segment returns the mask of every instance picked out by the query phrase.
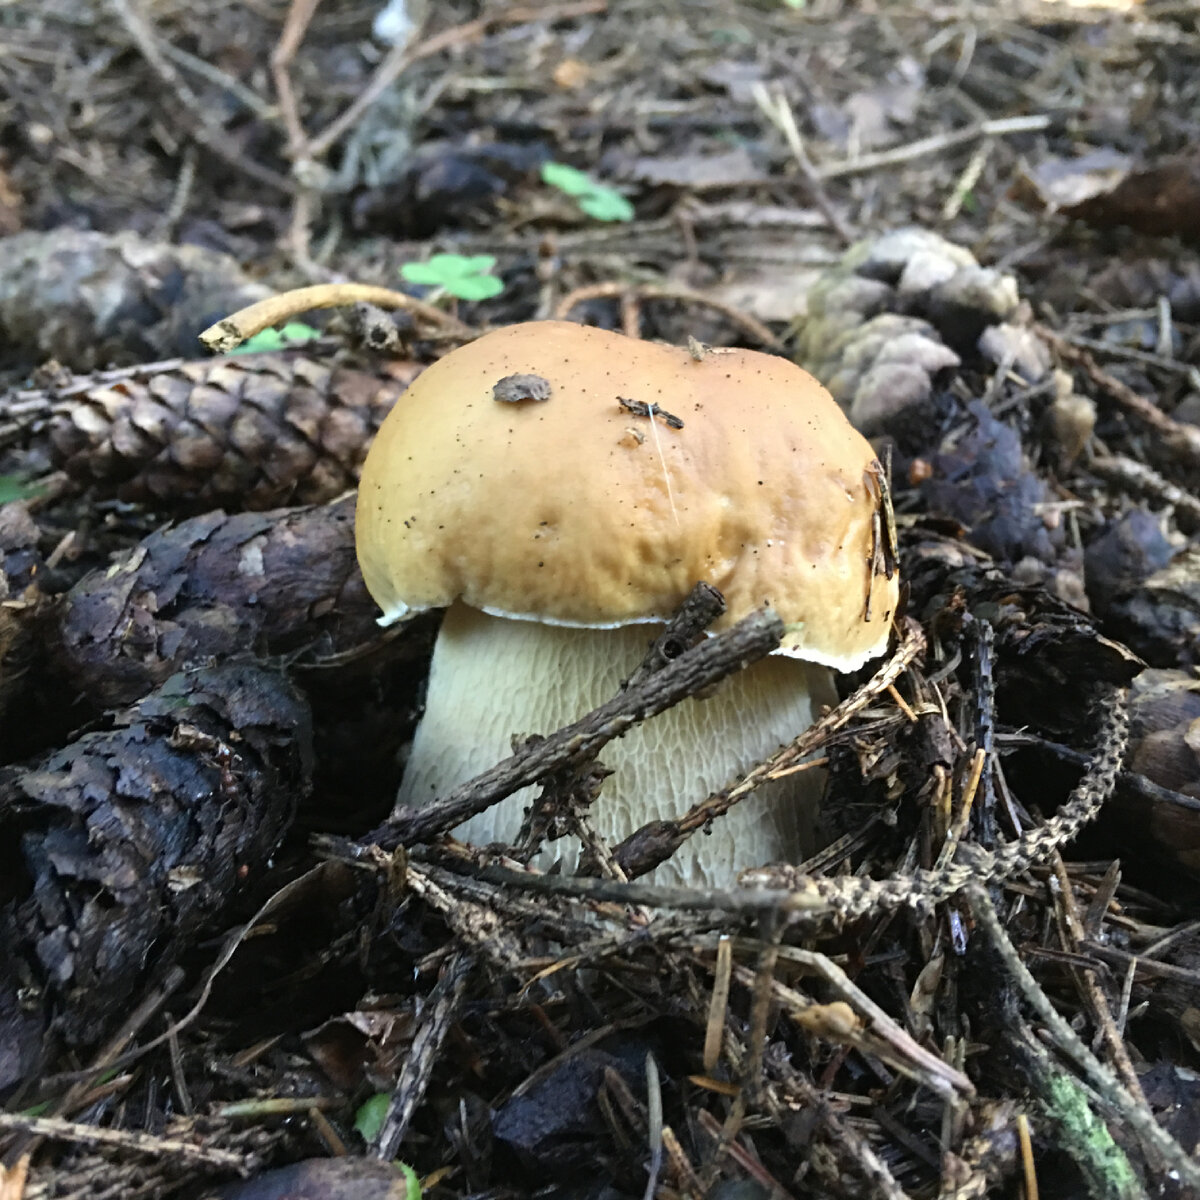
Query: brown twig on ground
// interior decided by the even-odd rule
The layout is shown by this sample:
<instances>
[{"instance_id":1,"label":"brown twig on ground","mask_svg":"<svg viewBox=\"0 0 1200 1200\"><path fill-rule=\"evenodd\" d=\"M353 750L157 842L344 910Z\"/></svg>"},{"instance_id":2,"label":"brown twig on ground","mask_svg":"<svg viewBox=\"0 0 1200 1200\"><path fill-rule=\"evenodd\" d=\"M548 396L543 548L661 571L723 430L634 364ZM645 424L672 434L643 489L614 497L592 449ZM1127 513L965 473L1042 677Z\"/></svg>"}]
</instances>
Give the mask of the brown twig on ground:
<instances>
[{"instance_id":1,"label":"brown twig on ground","mask_svg":"<svg viewBox=\"0 0 1200 1200\"><path fill-rule=\"evenodd\" d=\"M872 1190L870 1194L880 1200L910 1200L909 1194L901 1188L885 1162L872 1146L870 1139L831 1105L827 1094L815 1085L785 1057L776 1057L769 1064L770 1077L764 1090L764 1108L778 1121L789 1111L804 1110L813 1114L830 1136L837 1158L820 1172L830 1184L846 1168L862 1174ZM728 1052L735 1069L740 1069L747 1055L746 1047L734 1037L729 1037ZM716 1138L721 1133L714 1120L708 1129Z\"/></svg>"},{"instance_id":2,"label":"brown twig on ground","mask_svg":"<svg viewBox=\"0 0 1200 1200\"><path fill-rule=\"evenodd\" d=\"M631 879L647 873L668 857L685 840L712 820L719 817L765 782L789 774L804 759L817 750L830 735L840 729L899 677L925 650L925 636L918 622L907 620L904 625L903 639L892 656L870 681L770 758L752 769L739 781L705 799L674 821L653 822L634 832L615 848L616 858Z\"/></svg>"},{"instance_id":3,"label":"brown twig on ground","mask_svg":"<svg viewBox=\"0 0 1200 1200\"><path fill-rule=\"evenodd\" d=\"M856 239L857 235L846 220L833 205L806 151L790 104L782 88L778 85L769 90L765 83L757 80L751 87L752 95L761 112L784 137L814 202L844 245L849 247Z\"/></svg>"},{"instance_id":4,"label":"brown twig on ground","mask_svg":"<svg viewBox=\"0 0 1200 1200\"><path fill-rule=\"evenodd\" d=\"M271 73L281 116L288 136L289 155L293 163L300 162L306 155L308 140L299 116L288 70L303 39L320 0L292 0L282 31L270 58Z\"/></svg>"},{"instance_id":5,"label":"brown twig on ground","mask_svg":"<svg viewBox=\"0 0 1200 1200\"><path fill-rule=\"evenodd\" d=\"M1123 455L1097 455L1087 462L1086 469L1110 483L1173 507L1180 527L1187 533L1200 532L1200 497L1180 488L1145 464Z\"/></svg>"},{"instance_id":6,"label":"brown twig on ground","mask_svg":"<svg viewBox=\"0 0 1200 1200\"><path fill-rule=\"evenodd\" d=\"M1095 1057L1064 1017L1059 1014L1027 968L1010 940L983 884L973 880L966 888L972 912L1003 961L1010 976L1062 1051L1073 1060L1104 1099L1119 1115L1153 1159L1160 1161L1189 1189L1200 1195L1200 1166L1158 1122L1149 1108L1129 1093L1109 1067Z\"/></svg>"},{"instance_id":7,"label":"brown twig on ground","mask_svg":"<svg viewBox=\"0 0 1200 1200\"><path fill-rule=\"evenodd\" d=\"M405 294L380 286L350 283L327 283L288 291L251 305L221 320L201 333L200 340L214 354L227 354L258 333L312 310L348 307L361 303L369 303L386 310L404 309L439 328L467 340L477 335L476 330L441 310Z\"/></svg>"},{"instance_id":8,"label":"brown twig on ground","mask_svg":"<svg viewBox=\"0 0 1200 1200\"><path fill-rule=\"evenodd\" d=\"M760 344L776 351L784 351L783 345L770 329L753 317L722 301L688 289L656 284L628 284L616 281L607 281L577 288L561 299L554 312L554 320L569 320L571 311L578 305L592 299L619 299L625 304L650 300L666 300L706 307L718 312L739 329ZM638 332L625 329L630 336L641 336Z\"/></svg>"},{"instance_id":9,"label":"brown twig on ground","mask_svg":"<svg viewBox=\"0 0 1200 1200\"><path fill-rule=\"evenodd\" d=\"M1104 686L1099 704L1102 716L1097 749L1070 797L1053 818L992 852L970 843L962 846L959 860L938 869L903 871L883 880L860 876L815 877L803 875L793 866L776 866L743 872L745 886L727 891L662 887L637 883L617 884L606 880L526 874L489 866L480 871L481 877L524 890L683 910L753 914L769 908L788 913L790 922L835 925L875 912L883 913L907 908L921 913L950 898L972 884L1008 879L1044 860L1092 819L1112 792L1128 738L1128 716L1124 690Z\"/></svg>"},{"instance_id":10,"label":"brown twig on ground","mask_svg":"<svg viewBox=\"0 0 1200 1200\"><path fill-rule=\"evenodd\" d=\"M778 948L778 958L796 963L825 980L854 1013L829 1012L832 1006L820 1005L802 993L776 979L771 982L771 992L791 1018L831 1041L846 1044L881 1058L893 1067L941 1095L974 1096L975 1088L968 1077L922 1046L869 997L826 955L786 945ZM756 985L757 970L735 966L735 975L744 986L752 990ZM816 1009L819 1020L809 1023L805 1016ZM754 944L739 939L736 948L745 950Z\"/></svg>"},{"instance_id":11,"label":"brown twig on ground","mask_svg":"<svg viewBox=\"0 0 1200 1200\"><path fill-rule=\"evenodd\" d=\"M712 623L726 611L726 603L719 590L704 582L698 582L678 610L654 640L643 661L622 686L624 690L641 685L651 675L663 669L682 652L694 645Z\"/></svg>"},{"instance_id":12,"label":"brown twig on ground","mask_svg":"<svg viewBox=\"0 0 1200 1200\"><path fill-rule=\"evenodd\" d=\"M1080 994L1090 1009L1094 1020L1108 1046L1114 1068L1132 1097L1139 1103L1145 1105L1146 1099L1126 1046L1114 1022L1107 998L1098 983L1095 970L1084 967L1073 972ZM1080 918L1072 884L1059 851L1055 850L1050 859L1050 879L1052 890L1056 892L1062 908L1064 949L1071 953L1080 953L1086 935Z\"/></svg>"},{"instance_id":13,"label":"brown twig on ground","mask_svg":"<svg viewBox=\"0 0 1200 1200\"><path fill-rule=\"evenodd\" d=\"M425 841L444 833L507 796L559 768L595 755L602 747L628 729L765 656L778 645L783 633L782 622L771 609L754 612L727 630L687 650L656 674L628 689L578 721L533 744L427 806L399 812L360 841L390 850L400 845Z\"/></svg>"},{"instance_id":14,"label":"brown twig on ground","mask_svg":"<svg viewBox=\"0 0 1200 1200\"><path fill-rule=\"evenodd\" d=\"M186 113L194 119L195 124L185 130L196 141L235 169L258 182L275 190L290 194L296 192L296 185L289 179L236 152L230 145L226 132L217 125L203 103L162 51L157 38L136 5L137 0L108 0L109 6L128 33L140 52Z\"/></svg>"},{"instance_id":15,"label":"brown twig on ground","mask_svg":"<svg viewBox=\"0 0 1200 1200\"><path fill-rule=\"evenodd\" d=\"M1161 435L1163 447L1183 465L1195 470L1200 468L1200 428L1176 421L1160 409L1156 404L1101 368L1089 352L1073 345L1069 340L1042 325L1034 325L1034 331L1060 358L1080 368L1094 385L1122 407L1125 412Z\"/></svg>"},{"instance_id":16,"label":"brown twig on ground","mask_svg":"<svg viewBox=\"0 0 1200 1200\"><path fill-rule=\"evenodd\" d=\"M246 1173L250 1169L245 1156L234 1152L208 1147L174 1138L167 1138L136 1130L127 1130L73 1122L56 1117L38 1117L0 1111L0 1131L20 1131L39 1137L91 1145L100 1145L146 1155L176 1159L181 1162Z\"/></svg>"},{"instance_id":17,"label":"brown twig on ground","mask_svg":"<svg viewBox=\"0 0 1200 1200\"><path fill-rule=\"evenodd\" d=\"M852 159L815 166L815 173L820 180L827 180L865 173L910 162L919 158L932 156L977 140L1045 130L1053 123L1048 115L1032 114L1025 116L1019 116L982 121L962 129L936 134L889 150L867 153Z\"/></svg>"},{"instance_id":18,"label":"brown twig on ground","mask_svg":"<svg viewBox=\"0 0 1200 1200\"><path fill-rule=\"evenodd\" d=\"M434 987L422 1004L410 1052L406 1055L398 1078L389 1101L387 1112L373 1150L375 1157L387 1163L396 1159L412 1118L428 1087L444 1041L459 1013L474 964L473 957L461 951L449 961Z\"/></svg>"}]
</instances>

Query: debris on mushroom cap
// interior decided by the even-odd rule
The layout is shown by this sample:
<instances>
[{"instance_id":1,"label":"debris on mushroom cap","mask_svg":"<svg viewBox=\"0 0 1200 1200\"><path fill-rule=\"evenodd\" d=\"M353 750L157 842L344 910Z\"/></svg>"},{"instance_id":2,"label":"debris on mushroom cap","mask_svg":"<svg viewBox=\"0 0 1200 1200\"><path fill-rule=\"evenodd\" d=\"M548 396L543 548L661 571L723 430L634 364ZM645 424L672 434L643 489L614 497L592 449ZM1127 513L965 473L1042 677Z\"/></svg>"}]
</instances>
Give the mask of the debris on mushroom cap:
<instances>
[{"instance_id":1,"label":"debris on mushroom cap","mask_svg":"<svg viewBox=\"0 0 1200 1200\"><path fill-rule=\"evenodd\" d=\"M739 349L696 358L687 350L563 322L532 322L496 330L454 351L422 373L385 420L363 468L357 511L357 551L368 587L389 620L456 600L497 615L564 625L608 627L667 619L698 580L714 584L730 603L723 625L770 604L789 626L783 652L848 671L884 651L897 600L898 578L873 569L882 528L880 491L867 483L875 454L823 388L806 372L780 357ZM552 404L494 404L494 385L512 374L537 374L553 388ZM650 417L641 440L629 435L630 414L617 399L635 396ZM663 409L680 418L683 429L656 418Z\"/></svg>"},{"instance_id":2,"label":"debris on mushroom cap","mask_svg":"<svg viewBox=\"0 0 1200 1200\"><path fill-rule=\"evenodd\" d=\"M550 383L540 375L525 373L505 376L496 383L493 389L493 397L497 402L514 403L526 401L544 402L549 399L552 391Z\"/></svg>"}]
</instances>

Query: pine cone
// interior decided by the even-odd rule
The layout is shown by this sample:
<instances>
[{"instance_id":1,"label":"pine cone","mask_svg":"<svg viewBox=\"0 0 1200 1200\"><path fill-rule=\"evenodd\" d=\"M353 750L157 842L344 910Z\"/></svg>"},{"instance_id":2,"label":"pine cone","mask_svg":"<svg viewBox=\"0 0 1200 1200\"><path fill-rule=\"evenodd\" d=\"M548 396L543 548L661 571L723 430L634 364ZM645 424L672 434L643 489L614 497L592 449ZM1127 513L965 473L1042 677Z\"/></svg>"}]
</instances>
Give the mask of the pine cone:
<instances>
[{"instance_id":1,"label":"pine cone","mask_svg":"<svg viewBox=\"0 0 1200 1200\"><path fill-rule=\"evenodd\" d=\"M153 533L110 568L93 571L68 592L51 652L59 674L97 705L116 705L135 701L184 666L201 661L227 661L251 653L295 653L300 647L320 657L358 645L375 637L377 608L366 592L355 559L352 497L335 504L228 516L217 510Z\"/></svg>"},{"instance_id":2,"label":"pine cone","mask_svg":"<svg viewBox=\"0 0 1200 1200\"><path fill-rule=\"evenodd\" d=\"M58 405L44 430L53 464L76 480L124 500L142 502L180 512L200 512L221 506L258 510L285 504L322 503L355 486L371 438L396 399L421 369L419 363L393 363L389 377L318 361L299 354L270 353L183 363L149 375L135 373L102 383Z\"/></svg>"},{"instance_id":3,"label":"pine cone","mask_svg":"<svg viewBox=\"0 0 1200 1200\"><path fill-rule=\"evenodd\" d=\"M886 434L914 452L924 451L929 429L936 425L936 377L960 365L963 356L976 354L981 336L1012 317L1019 303L1015 280L992 269L980 267L968 251L927 230L906 227L857 244L809 290L807 317L797 342L798 359L826 385L857 426L870 437Z\"/></svg>"},{"instance_id":4,"label":"pine cone","mask_svg":"<svg viewBox=\"0 0 1200 1200\"><path fill-rule=\"evenodd\" d=\"M292 819L297 799L308 792L312 761L309 706L280 673L247 664L176 675L134 707L113 715L107 729L91 732L34 763L0 769L0 825L12 850L5 907L0 910L0 949L8 950L8 973L0 987L0 1013L20 980L68 1044L93 1044L124 1014L152 959L159 970L195 945L197 939L226 925L242 879L256 880ZM0 1025L0 1064L24 1057L25 1047L8 1045L16 1030Z\"/></svg>"},{"instance_id":5,"label":"pine cone","mask_svg":"<svg viewBox=\"0 0 1200 1200\"><path fill-rule=\"evenodd\" d=\"M54 359L79 372L113 363L148 361L198 352L197 335L212 322L271 293L269 288L248 276L233 256L196 246L167 244L144 239L130 231L114 234L59 228L49 231L27 232L0 240L0 337L8 354L20 354L36 361Z\"/></svg>"},{"instance_id":6,"label":"pine cone","mask_svg":"<svg viewBox=\"0 0 1200 1200\"><path fill-rule=\"evenodd\" d=\"M25 504L18 501L0 505L0 755L8 752L10 727L5 725L3 717L11 701L20 693L22 682L35 656L35 651L40 642L46 607L42 597L29 585L41 564L38 548L39 531Z\"/></svg>"}]
</instances>

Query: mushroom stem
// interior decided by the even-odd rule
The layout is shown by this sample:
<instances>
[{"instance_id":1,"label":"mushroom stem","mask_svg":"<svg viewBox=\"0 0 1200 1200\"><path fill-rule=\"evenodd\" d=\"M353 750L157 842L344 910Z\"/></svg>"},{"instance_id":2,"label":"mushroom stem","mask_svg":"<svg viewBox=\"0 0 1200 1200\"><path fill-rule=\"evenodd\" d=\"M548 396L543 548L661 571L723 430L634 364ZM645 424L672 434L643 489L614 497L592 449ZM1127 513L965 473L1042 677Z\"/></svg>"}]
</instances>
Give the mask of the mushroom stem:
<instances>
[{"instance_id":1,"label":"mushroom stem","mask_svg":"<svg viewBox=\"0 0 1200 1200\"><path fill-rule=\"evenodd\" d=\"M446 613L435 647L424 715L418 727L397 801L398 806L422 806L510 755L513 736L552 732L608 700L640 663L657 627L636 625L613 629L564 627L496 617L456 602ZM602 762L615 773L605 781L591 814L594 827L613 844L652 820L670 819L760 761L811 724L821 705L836 701L828 669L785 656L769 656L726 680L710 697L689 699L634 729L605 749ZM815 820L822 782L819 772L804 772L767 785L716 823L710 834L698 834L650 877L656 882L725 887L734 884L738 871L768 862L795 861L813 848ZM477 844L514 840L537 789L525 788L456 828L455 835ZM566 837L548 845L537 862L544 868L559 857L570 870L578 859L578 841Z\"/></svg>"}]
</instances>

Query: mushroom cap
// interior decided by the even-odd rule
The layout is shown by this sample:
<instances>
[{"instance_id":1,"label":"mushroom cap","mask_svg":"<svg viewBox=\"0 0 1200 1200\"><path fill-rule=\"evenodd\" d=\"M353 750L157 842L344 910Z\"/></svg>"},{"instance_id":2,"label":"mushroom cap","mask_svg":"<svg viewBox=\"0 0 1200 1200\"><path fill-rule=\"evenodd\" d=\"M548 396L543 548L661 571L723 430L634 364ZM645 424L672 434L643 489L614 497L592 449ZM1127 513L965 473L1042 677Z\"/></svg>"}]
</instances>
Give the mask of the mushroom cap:
<instances>
[{"instance_id":1,"label":"mushroom cap","mask_svg":"<svg viewBox=\"0 0 1200 1200\"><path fill-rule=\"evenodd\" d=\"M885 650L899 585L871 568L879 499L874 452L815 378L783 358L745 350L691 351L570 323L545 321L505 326L455 350L422 372L386 418L369 452L361 477L356 518L357 552L367 586L389 621L457 600L501 617L587 627L611 627L668 619L698 580L722 591L729 609L714 629L770 604L789 627L781 651L842 670L852 670ZM550 385L548 398L518 398L494 385L512 375L538 375Z\"/></svg>"}]
</instances>

